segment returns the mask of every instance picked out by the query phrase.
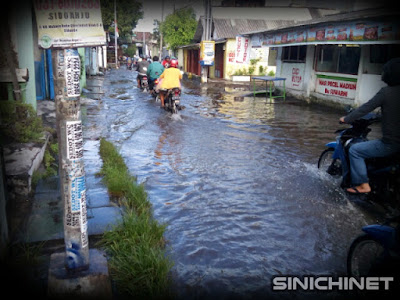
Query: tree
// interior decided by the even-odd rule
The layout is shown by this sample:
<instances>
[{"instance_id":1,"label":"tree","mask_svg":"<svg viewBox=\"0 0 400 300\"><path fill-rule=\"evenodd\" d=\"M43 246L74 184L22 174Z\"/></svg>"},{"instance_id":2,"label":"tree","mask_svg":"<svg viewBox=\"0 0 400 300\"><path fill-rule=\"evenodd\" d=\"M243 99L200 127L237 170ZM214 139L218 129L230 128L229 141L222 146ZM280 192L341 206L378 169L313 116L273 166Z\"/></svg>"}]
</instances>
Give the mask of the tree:
<instances>
[{"instance_id":1,"label":"tree","mask_svg":"<svg viewBox=\"0 0 400 300\"><path fill-rule=\"evenodd\" d=\"M190 7L177 10L174 13L167 16L164 22L162 22L160 28L162 32L165 43L169 45L169 48L175 51L177 48L179 46L188 44L192 42L196 30L197 24L196 17L193 8Z\"/></svg>"},{"instance_id":2,"label":"tree","mask_svg":"<svg viewBox=\"0 0 400 300\"><path fill-rule=\"evenodd\" d=\"M136 0L116 0L117 12L117 24L120 37L125 37L132 34L132 31L136 26L139 20L143 18L142 4ZM109 31L114 32L114 0L102 0L101 3L102 17L104 29Z\"/></svg>"},{"instance_id":3,"label":"tree","mask_svg":"<svg viewBox=\"0 0 400 300\"><path fill-rule=\"evenodd\" d=\"M132 57L134 56L137 50L137 48L135 44L132 44L127 47L129 48L126 48L124 52L127 56Z\"/></svg>"}]
</instances>

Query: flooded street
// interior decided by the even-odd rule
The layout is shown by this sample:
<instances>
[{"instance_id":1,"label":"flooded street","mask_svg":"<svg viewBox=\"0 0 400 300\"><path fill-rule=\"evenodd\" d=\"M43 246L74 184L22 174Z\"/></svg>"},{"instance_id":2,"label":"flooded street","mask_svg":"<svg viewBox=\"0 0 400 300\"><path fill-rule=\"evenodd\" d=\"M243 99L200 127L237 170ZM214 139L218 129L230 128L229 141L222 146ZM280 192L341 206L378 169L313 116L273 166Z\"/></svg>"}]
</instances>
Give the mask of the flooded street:
<instances>
[{"instance_id":1,"label":"flooded street","mask_svg":"<svg viewBox=\"0 0 400 300\"><path fill-rule=\"evenodd\" d=\"M361 231L361 226L371 222L359 207L350 202L342 190L325 174L317 169L318 158L326 143L335 139L334 131L342 126L337 124L341 113L328 108L312 106L293 99L271 103L264 97L241 97L225 92L223 87L210 84L208 89L189 83L184 85L181 102L185 107L178 117L171 118L170 114L160 108L150 95L136 88L136 72L123 69L112 70L105 76L103 88L106 93L97 104L89 107L84 122L86 156L98 152L98 139L103 136L118 147L132 175L137 176L139 182L144 182L157 220L168 225L165 236L169 254L174 262L173 277L178 297L193 299L210 295L246 297L267 295L271 293L271 277L277 275L345 275L347 250L351 242ZM94 167L89 165L86 169L88 180L88 198L99 197L100 179L93 179L100 166L100 162Z\"/></svg>"}]
</instances>

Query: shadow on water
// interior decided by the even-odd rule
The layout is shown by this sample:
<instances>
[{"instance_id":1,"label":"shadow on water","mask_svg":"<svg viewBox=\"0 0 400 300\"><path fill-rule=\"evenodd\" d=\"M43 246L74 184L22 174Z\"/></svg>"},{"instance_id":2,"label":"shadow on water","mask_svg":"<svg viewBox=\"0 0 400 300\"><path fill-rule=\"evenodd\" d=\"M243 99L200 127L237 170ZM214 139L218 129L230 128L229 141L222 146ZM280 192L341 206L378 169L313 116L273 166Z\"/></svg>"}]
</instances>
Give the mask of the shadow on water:
<instances>
[{"instance_id":1,"label":"shadow on water","mask_svg":"<svg viewBox=\"0 0 400 300\"><path fill-rule=\"evenodd\" d=\"M340 113L328 108L311 106L292 99L286 101L278 100L227 93L222 86L207 88L190 84L184 84L181 102L186 108L176 117L161 109L151 96L143 93L135 87L136 72L121 70L112 72L106 77L104 104L97 118L88 118L87 129L94 128L117 145L125 159L131 173L137 176L140 182L144 182L154 209L154 217L168 225L166 233L170 255L175 263L172 274L179 299L214 296L229 297L247 297L271 294L271 276L285 274L295 275L320 274L343 275L346 271L346 255L351 242L360 232L361 227L373 220L358 208L327 174L317 169L318 158L326 143L334 139ZM117 99L121 94L133 100ZM118 80L122 73L125 79Z\"/></svg>"}]
</instances>

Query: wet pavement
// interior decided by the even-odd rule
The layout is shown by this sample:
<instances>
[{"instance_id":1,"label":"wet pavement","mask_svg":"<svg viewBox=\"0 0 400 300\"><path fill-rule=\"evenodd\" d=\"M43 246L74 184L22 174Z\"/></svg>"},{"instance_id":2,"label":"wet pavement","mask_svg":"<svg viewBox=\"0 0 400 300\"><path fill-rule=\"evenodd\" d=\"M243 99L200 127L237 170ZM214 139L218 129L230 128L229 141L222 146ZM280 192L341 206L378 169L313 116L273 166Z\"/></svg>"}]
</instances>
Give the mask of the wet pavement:
<instances>
[{"instance_id":1,"label":"wet pavement","mask_svg":"<svg viewBox=\"0 0 400 300\"><path fill-rule=\"evenodd\" d=\"M208 297L259 297L271 294L271 277L278 275L345 275L347 250L362 226L373 221L362 209L347 199L346 195L330 177L317 169L318 158L327 142L334 140L340 112L324 107L311 105L292 99L271 101L263 97L249 97L227 92L224 86L218 84L198 85L184 82L181 102L185 107L178 116L173 116L160 108L152 97L136 88L136 72L121 69L108 71L104 79L103 88L104 94L100 100L88 106L84 115L85 155L93 160L85 163L88 201L94 203L107 196L100 178L94 176L101 166L98 156L99 139L103 137L115 144L124 158L132 175L137 176L139 182L144 182L157 220L168 225L165 236L168 241L168 254L174 262L172 275L178 298L193 299Z\"/></svg>"}]
</instances>

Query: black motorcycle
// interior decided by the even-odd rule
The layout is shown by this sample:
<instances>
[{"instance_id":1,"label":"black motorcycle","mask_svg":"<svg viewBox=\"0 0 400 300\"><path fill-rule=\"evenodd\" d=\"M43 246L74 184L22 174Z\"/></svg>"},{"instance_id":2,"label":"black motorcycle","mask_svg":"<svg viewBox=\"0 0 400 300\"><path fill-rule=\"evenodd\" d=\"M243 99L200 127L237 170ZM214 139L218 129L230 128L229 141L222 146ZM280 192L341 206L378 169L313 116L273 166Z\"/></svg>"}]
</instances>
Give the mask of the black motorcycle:
<instances>
[{"instance_id":1,"label":"black motorcycle","mask_svg":"<svg viewBox=\"0 0 400 300\"><path fill-rule=\"evenodd\" d=\"M149 90L149 85L148 78L146 74L143 74L139 73L140 77L140 89L144 92L148 92Z\"/></svg>"},{"instance_id":2,"label":"black motorcycle","mask_svg":"<svg viewBox=\"0 0 400 300\"><path fill-rule=\"evenodd\" d=\"M164 101L164 109L171 112L173 114L177 114L180 109L181 109L180 102L181 89L179 88L171 88L173 89L164 90L164 92L166 92L165 100Z\"/></svg>"},{"instance_id":3,"label":"black motorcycle","mask_svg":"<svg viewBox=\"0 0 400 300\"><path fill-rule=\"evenodd\" d=\"M367 141L367 135L371 130L368 126L380 120L379 116L375 114L368 114L368 115L350 124L351 128L341 129L334 132L338 134L336 141L326 144L327 148L321 154L318 163L318 168L322 169L332 176L337 178L342 177L341 187L346 188L351 187L350 165L348 153L351 146L356 143ZM372 190L371 194L375 196L375 199L389 199L395 203L400 201L400 153L387 157L366 159L369 182Z\"/></svg>"},{"instance_id":4,"label":"black motorcycle","mask_svg":"<svg viewBox=\"0 0 400 300\"><path fill-rule=\"evenodd\" d=\"M153 96L157 103L158 101L159 103L160 99L159 90L156 89L157 84L158 86L159 81L158 77L157 79L149 81L149 91L152 96Z\"/></svg>"}]
</instances>

